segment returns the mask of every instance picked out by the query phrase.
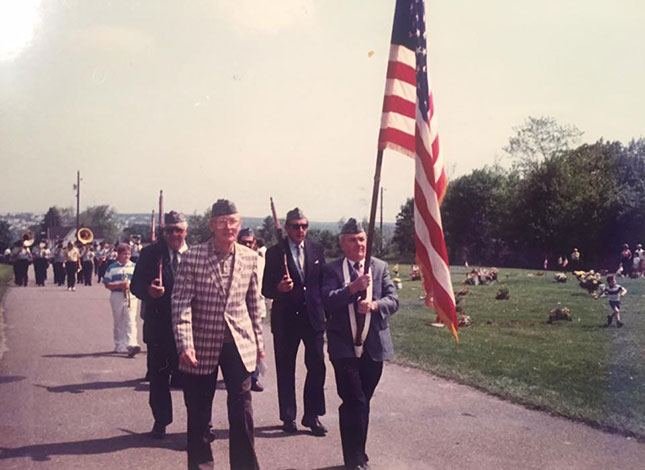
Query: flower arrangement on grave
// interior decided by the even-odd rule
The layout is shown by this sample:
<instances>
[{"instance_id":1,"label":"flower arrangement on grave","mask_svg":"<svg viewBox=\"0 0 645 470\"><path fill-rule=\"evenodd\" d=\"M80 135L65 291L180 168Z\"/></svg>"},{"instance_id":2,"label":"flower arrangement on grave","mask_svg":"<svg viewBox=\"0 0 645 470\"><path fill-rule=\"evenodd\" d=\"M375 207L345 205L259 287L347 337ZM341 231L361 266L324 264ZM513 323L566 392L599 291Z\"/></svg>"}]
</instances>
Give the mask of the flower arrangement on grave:
<instances>
[{"instance_id":1,"label":"flower arrangement on grave","mask_svg":"<svg viewBox=\"0 0 645 470\"><path fill-rule=\"evenodd\" d=\"M556 307L550 311L547 319L547 323L551 324L555 321L564 320L568 321L572 321L570 314L570 309L566 307Z\"/></svg>"},{"instance_id":2,"label":"flower arrangement on grave","mask_svg":"<svg viewBox=\"0 0 645 470\"><path fill-rule=\"evenodd\" d=\"M604 288L602 281L602 275L598 273L593 270L587 271L574 271L573 275L575 275L579 282L580 287L585 289L592 295L597 298L601 293Z\"/></svg>"},{"instance_id":3,"label":"flower arrangement on grave","mask_svg":"<svg viewBox=\"0 0 645 470\"><path fill-rule=\"evenodd\" d=\"M554 274L554 282L562 283L566 283L567 281L567 277L565 273L561 272L558 272Z\"/></svg>"},{"instance_id":4,"label":"flower arrangement on grave","mask_svg":"<svg viewBox=\"0 0 645 470\"><path fill-rule=\"evenodd\" d=\"M508 300L510 297L509 288L506 286L501 286L498 290L495 298L498 300Z\"/></svg>"},{"instance_id":5,"label":"flower arrangement on grave","mask_svg":"<svg viewBox=\"0 0 645 470\"><path fill-rule=\"evenodd\" d=\"M474 269L468 274L464 284L473 285L486 285L491 284L498 280L498 268L492 268L488 269L484 268L480 268L478 269Z\"/></svg>"}]
</instances>

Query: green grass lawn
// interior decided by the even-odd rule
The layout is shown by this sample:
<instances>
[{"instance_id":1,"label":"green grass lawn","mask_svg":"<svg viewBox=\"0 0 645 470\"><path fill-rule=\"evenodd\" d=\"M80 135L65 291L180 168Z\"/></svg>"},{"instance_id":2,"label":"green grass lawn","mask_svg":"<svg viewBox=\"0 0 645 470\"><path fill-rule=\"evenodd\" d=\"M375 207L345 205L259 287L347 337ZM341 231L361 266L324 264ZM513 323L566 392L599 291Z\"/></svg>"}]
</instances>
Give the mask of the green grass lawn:
<instances>
[{"instance_id":1,"label":"green grass lawn","mask_svg":"<svg viewBox=\"0 0 645 470\"><path fill-rule=\"evenodd\" d=\"M0 302L1 302L9 282L12 277L12 266L4 264L0 264Z\"/></svg>"},{"instance_id":2,"label":"green grass lawn","mask_svg":"<svg viewBox=\"0 0 645 470\"><path fill-rule=\"evenodd\" d=\"M455 291L465 288L470 292L460 302L466 314L471 316L473 323L459 330L460 344L456 345L447 329L428 326L434 319L433 313L423 306L421 282L408 280L408 266L400 272L404 284L400 294L401 310L390 320L395 343L396 360L481 389L514 401L610 429L645 437L645 309L643 305L645 294L645 279L619 279L619 283L628 289L628 295L623 299L621 311L625 325L622 329L605 326L609 308L607 298L595 300L582 288L571 274L566 284L553 283L553 271L541 277L534 271L514 269L500 269L498 283L487 286L462 286L467 270L463 268L453 268L452 273ZM559 305L570 308L573 321L546 322L549 311ZM510 300L496 300L495 295L500 285L509 286Z\"/></svg>"}]
</instances>

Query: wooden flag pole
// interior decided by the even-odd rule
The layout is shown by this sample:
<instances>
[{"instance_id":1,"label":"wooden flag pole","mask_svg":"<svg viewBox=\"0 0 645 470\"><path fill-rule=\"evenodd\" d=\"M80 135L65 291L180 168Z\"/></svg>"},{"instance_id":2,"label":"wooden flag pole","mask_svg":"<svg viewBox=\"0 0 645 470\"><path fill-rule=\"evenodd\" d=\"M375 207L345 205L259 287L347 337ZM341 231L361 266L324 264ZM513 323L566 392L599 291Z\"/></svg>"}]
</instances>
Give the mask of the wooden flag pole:
<instances>
[{"instance_id":1,"label":"wooden flag pole","mask_svg":"<svg viewBox=\"0 0 645 470\"><path fill-rule=\"evenodd\" d=\"M369 225L367 236L367 242L365 262L365 266L369 266L371 258L374 242L375 221L378 202L378 198L381 176L381 171L383 156L383 149L378 149L374 180Z\"/></svg>"},{"instance_id":2,"label":"wooden flag pole","mask_svg":"<svg viewBox=\"0 0 645 470\"><path fill-rule=\"evenodd\" d=\"M369 270L374 242L374 237L376 213L381 176L381 172L383 155L383 150L379 149L377 153L377 157L374 180L370 216L367 237L367 242L364 273L368 273ZM355 346L362 346L362 340L361 336L365 319L363 315L356 315L357 324L355 340ZM360 295L361 299L366 299L367 295L367 291L363 291Z\"/></svg>"}]
</instances>

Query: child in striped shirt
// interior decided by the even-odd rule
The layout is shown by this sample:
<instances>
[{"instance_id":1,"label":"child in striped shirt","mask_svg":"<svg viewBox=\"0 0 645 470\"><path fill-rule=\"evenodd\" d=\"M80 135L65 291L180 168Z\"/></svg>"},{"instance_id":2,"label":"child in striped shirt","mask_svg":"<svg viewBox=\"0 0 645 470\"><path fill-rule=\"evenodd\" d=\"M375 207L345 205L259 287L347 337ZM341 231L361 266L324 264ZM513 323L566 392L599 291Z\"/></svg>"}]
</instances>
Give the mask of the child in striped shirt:
<instances>
[{"instance_id":1,"label":"child in striped shirt","mask_svg":"<svg viewBox=\"0 0 645 470\"><path fill-rule=\"evenodd\" d=\"M615 275L608 275L607 280L608 285L605 289L604 293L608 295L609 299L609 304L612 310L612 314L607 316L607 326L611 325L614 316L616 317L617 323L617 327L623 327L623 322L621 321L620 308L620 302L622 296L626 295L627 291L624 287L617 283Z\"/></svg>"}]
</instances>

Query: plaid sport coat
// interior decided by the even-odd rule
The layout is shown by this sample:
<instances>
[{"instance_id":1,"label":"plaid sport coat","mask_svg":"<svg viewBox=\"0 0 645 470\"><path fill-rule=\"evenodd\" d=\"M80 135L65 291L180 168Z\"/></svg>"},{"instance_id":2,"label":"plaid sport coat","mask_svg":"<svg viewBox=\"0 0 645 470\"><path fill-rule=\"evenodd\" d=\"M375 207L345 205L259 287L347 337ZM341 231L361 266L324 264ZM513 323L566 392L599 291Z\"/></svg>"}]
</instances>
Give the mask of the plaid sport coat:
<instances>
[{"instance_id":1,"label":"plaid sport coat","mask_svg":"<svg viewBox=\"0 0 645 470\"><path fill-rule=\"evenodd\" d=\"M198 364L197 368L187 367L180 363L179 368L182 372L198 375L208 375L217 368L227 323L239 353L248 372L255 371L258 352L264 350L262 334L260 304L261 300L258 282L258 255L252 250L236 243L232 279L228 296L216 266L215 244L212 238L206 242L190 248L183 256L176 275L172 297L172 317L175 340L179 354L188 349L195 349Z\"/></svg>"}]
</instances>

